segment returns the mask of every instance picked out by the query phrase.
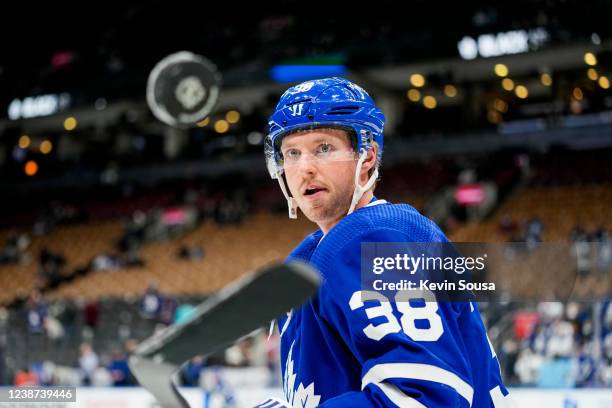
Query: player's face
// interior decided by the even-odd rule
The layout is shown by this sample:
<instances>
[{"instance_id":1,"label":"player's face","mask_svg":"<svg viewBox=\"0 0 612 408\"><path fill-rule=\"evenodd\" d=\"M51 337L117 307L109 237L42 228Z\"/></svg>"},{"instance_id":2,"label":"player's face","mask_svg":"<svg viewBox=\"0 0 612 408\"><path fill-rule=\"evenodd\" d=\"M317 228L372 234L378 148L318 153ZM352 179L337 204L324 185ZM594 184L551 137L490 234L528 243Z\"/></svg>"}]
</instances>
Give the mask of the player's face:
<instances>
[{"instance_id":1,"label":"player's face","mask_svg":"<svg viewBox=\"0 0 612 408\"><path fill-rule=\"evenodd\" d=\"M281 152L283 156L283 168L291 194L297 202L300 208L307 218L323 227L333 225L347 213L350 205L354 188L354 179L357 157L350 143L348 134L344 131L336 129L316 129L293 134L283 138L281 145Z\"/></svg>"}]
</instances>

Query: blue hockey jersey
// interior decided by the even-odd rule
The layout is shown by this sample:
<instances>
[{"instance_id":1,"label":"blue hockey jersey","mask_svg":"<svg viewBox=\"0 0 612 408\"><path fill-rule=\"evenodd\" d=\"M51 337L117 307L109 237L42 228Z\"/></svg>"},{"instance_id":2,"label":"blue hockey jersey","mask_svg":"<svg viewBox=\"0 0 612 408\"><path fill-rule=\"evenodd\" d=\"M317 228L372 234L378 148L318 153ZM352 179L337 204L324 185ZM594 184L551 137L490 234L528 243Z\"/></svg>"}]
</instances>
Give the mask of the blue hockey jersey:
<instances>
[{"instance_id":1,"label":"blue hockey jersey","mask_svg":"<svg viewBox=\"0 0 612 408\"><path fill-rule=\"evenodd\" d=\"M488 407L508 407L507 390L502 384L498 361L487 335L476 304L469 302L422 302L422 307L412 306L410 302L388 302L379 297L365 298L361 294L360 271L360 246L362 242L445 242L446 238L437 226L408 205L387 203L383 200L377 200L345 217L325 237L320 230L309 235L287 258L308 261L321 271L322 284L317 295L308 303L277 321L281 336L281 363L285 396L294 407Z\"/></svg>"}]
</instances>

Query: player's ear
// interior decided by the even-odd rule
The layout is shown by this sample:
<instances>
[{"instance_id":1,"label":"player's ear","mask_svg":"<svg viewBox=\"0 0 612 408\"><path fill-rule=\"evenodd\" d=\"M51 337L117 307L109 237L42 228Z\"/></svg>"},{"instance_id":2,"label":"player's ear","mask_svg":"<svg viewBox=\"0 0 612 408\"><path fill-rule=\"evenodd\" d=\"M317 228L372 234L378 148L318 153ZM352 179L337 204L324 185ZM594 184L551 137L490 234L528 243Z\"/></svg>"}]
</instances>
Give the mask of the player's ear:
<instances>
[{"instance_id":1,"label":"player's ear","mask_svg":"<svg viewBox=\"0 0 612 408\"><path fill-rule=\"evenodd\" d=\"M373 143L367 154L366 158L363 163L362 168L362 172L368 173L371 169L375 167L376 163L377 155L378 151L378 147L376 143Z\"/></svg>"}]
</instances>

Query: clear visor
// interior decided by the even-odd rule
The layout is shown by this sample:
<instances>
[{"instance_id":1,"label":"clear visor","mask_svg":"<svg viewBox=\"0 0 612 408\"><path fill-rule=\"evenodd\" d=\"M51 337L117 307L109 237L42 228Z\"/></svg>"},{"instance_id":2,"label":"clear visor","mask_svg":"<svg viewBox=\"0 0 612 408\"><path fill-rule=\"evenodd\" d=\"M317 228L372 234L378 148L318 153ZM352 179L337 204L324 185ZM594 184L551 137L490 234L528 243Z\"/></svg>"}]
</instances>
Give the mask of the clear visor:
<instances>
[{"instance_id":1,"label":"clear visor","mask_svg":"<svg viewBox=\"0 0 612 408\"><path fill-rule=\"evenodd\" d=\"M289 168L296 167L309 163L309 162L317 165L321 164L325 164L333 162L339 162L354 161L358 160L358 156L352 149L348 150L340 150L330 144L323 144L311 150L293 148L287 149L281 160L280 164L284 170Z\"/></svg>"},{"instance_id":2,"label":"clear visor","mask_svg":"<svg viewBox=\"0 0 612 408\"><path fill-rule=\"evenodd\" d=\"M298 166L306 162L311 162L318 165L333 162L340 162L355 161L359 159L358 155L354 149L355 137L354 138L355 130L351 127L347 127L345 123L311 123L307 126L302 125L283 129L282 133L273 134L266 135L264 146L264 151L267 167L270 174L273 179L277 178L282 174L284 170L293 167ZM303 147L291 147L282 152L281 147L282 138L288 135L322 128L326 128L342 130L346 131L349 135L349 141L353 148L347 147L346 144L341 145L332 139L327 144L324 139L321 142L310 145L307 149Z\"/></svg>"},{"instance_id":3,"label":"clear visor","mask_svg":"<svg viewBox=\"0 0 612 408\"><path fill-rule=\"evenodd\" d=\"M279 162L281 160L277 160L276 154L271 140L269 136L266 136L264 143L264 152L266 164L269 173L272 179L278 179L282 173L283 169Z\"/></svg>"}]
</instances>

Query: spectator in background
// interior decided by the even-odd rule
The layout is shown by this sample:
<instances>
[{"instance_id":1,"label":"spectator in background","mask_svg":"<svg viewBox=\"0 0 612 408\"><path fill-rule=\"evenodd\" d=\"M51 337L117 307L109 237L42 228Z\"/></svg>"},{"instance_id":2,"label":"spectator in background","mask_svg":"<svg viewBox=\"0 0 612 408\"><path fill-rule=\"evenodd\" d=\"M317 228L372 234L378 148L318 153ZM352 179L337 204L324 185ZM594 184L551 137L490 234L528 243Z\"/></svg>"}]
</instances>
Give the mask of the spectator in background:
<instances>
[{"instance_id":1,"label":"spectator in background","mask_svg":"<svg viewBox=\"0 0 612 408\"><path fill-rule=\"evenodd\" d=\"M161 304L159 314L159 320L164 324L169 325L174 322L175 314L178 307L178 302L174 297L170 296L164 296L161 301Z\"/></svg>"},{"instance_id":2,"label":"spectator in background","mask_svg":"<svg viewBox=\"0 0 612 408\"><path fill-rule=\"evenodd\" d=\"M37 385L44 386L48 386L53 385L54 377L53 379L54 364L48 361L38 362L32 364L30 368L30 372L34 374L37 379Z\"/></svg>"},{"instance_id":3,"label":"spectator in background","mask_svg":"<svg viewBox=\"0 0 612 408\"><path fill-rule=\"evenodd\" d=\"M225 352L225 362L231 366L240 367L244 367L252 365L252 362L254 358L253 351L253 338L248 337L228 348Z\"/></svg>"},{"instance_id":4,"label":"spectator in background","mask_svg":"<svg viewBox=\"0 0 612 408\"><path fill-rule=\"evenodd\" d=\"M591 258L591 245L589 242L588 234L579 226L575 226L570 233L570 240L574 245L571 247L572 255L576 260L577 270L578 275L584 276L590 273L592 265Z\"/></svg>"},{"instance_id":5,"label":"spectator in background","mask_svg":"<svg viewBox=\"0 0 612 408\"><path fill-rule=\"evenodd\" d=\"M195 387L199 385L200 379L200 374L202 370L205 366L205 361L203 357L198 355L191 359L188 363L184 365L183 369L181 371L181 378L183 385L187 386L191 386Z\"/></svg>"},{"instance_id":6,"label":"spectator in background","mask_svg":"<svg viewBox=\"0 0 612 408\"><path fill-rule=\"evenodd\" d=\"M63 255L54 253L46 247L41 250L39 257L39 276L43 285L53 287L57 285L61 279L61 271L66 263L66 259Z\"/></svg>"},{"instance_id":7,"label":"spectator in background","mask_svg":"<svg viewBox=\"0 0 612 408\"><path fill-rule=\"evenodd\" d=\"M577 372L576 373L576 387L592 387L596 385L596 363L592 355L591 344L587 345L583 345L580 350L576 363Z\"/></svg>"},{"instance_id":8,"label":"spectator in background","mask_svg":"<svg viewBox=\"0 0 612 408\"><path fill-rule=\"evenodd\" d=\"M65 336L67 340L76 339L76 323L78 312L77 308L73 301L68 300L64 305L63 309L60 315L59 314L59 319L64 328Z\"/></svg>"},{"instance_id":9,"label":"spectator in background","mask_svg":"<svg viewBox=\"0 0 612 408\"><path fill-rule=\"evenodd\" d=\"M45 328L45 322L48 312L48 306L41 293L36 289L29 294L26 306L26 316L29 333L32 335L28 337L28 347L35 349L42 349L46 347Z\"/></svg>"},{"instance_id":10,"label":"spectator in background","mask_svg":"<svg viewBox=\"0 0 612 408\"><path fill-rule=\"evenodd\" d=\"M120 263L118 257L114 255L110 254L99 254L92 260L91 265L92 270L97 271L108 271L115 270L120 268Z\"/></svg>"},{"instance_id":11,"label":"spectator in background","mask_svg":"<svg viewBox=\"0 0 612 408\"><path fill-rule=\"evenodd\" d=\"M59 345L59 344L64 337L65 333L64 329L60 321L51 312L44 320L44 325L47 336L52 342L55 346Z\"/></svg>"},{"instance_id":12,"label":"spectator in background","mask_svg":"<svg viewBox=\"0 0 612 408\"><path fill-rule=\"evenodd\" d=\"M38 385L38 379L35 373L31 371L27 367L18 371L15 375L14 381L14 385L18 387L33 386Z\"/></svg>"},{"instance_id":13,"label":"spectator in background","mask_svg":"<svg viewBox=\"0 0 612 408\"><path fill-rule=\"evenodd\" d=\"M528 249L531 250L535 249L543 240L542 238L543 230L544 226L542 221L538 218L534 218L529 221L526 226L525 239L526 244Z\"/></svg>"},{"instance_id":14,"label":"spectator in background","mask_svg":"<svg viewBox=\"0 0 612 408\"><path fill-rule=\"evenodd\" d=\"M182 245L179 250L178 255L179 259L188 260L200 260L204 259L205 254L204 250L201 246L195 245L191 247L186 245Z\"/></svg>"},{"instance_id":15,"label":"spectator in background","mask_svg":"<svg viewBox=\"0 0 612 408\"><path fill-rule=\"evenodd\" d=\"M149 223L147 216L143 211L137 210L132 215L130 219L125 226L124 233L119 241L118 245L120 252L127 252L139 249L145 239L146 229Z\"/></svg>"},{"instance_id":16,"label":"spectator in background","mask_svg":"<svg viewBox=\"0 0 612 408\"><path fill-rule=\"evenodd\" d=\"M129 338L131 339L127 339L124 343L124 347L126 358L128 358L136 349L138 345L138 342L134 339ZM128 367L128 374L127 381L129 385L133 385L137 384L137 382L131 371L129 369L129 365Z\"/></svg>"},{"instance_id":17,"label":"spectator in background","mask_svg":"<svg viewBox=\"0 0 612 408\"><path fill-rule=\"evenodd\" d=\"M125 349L128 355L133 353L136 349L138 345L138 342L134 339L127 339L124 344Z\"/></svg>"},{"instance_id":18,"label":"spectator in background","mask_svg":"<svg viewBox=\"0 0 612 408\"><path fill-rule=\"evenodd\" d=\"M574 352L574 328L570 322L562 319L559 319L552 323L549 331L546 346L546 356L554 358L570 358Z\"/></svg>"},{"instance_id":19,"label":"spectator in background","mask_svg":"<svg viewBox=\"0 0 612 408\"><path fill-rule=\"evenodd\" d=\"M543 361L542 356L534 352L530 347L526 347L520 352L514 367L514 371L516 375L520 380L521 384L534 386L539 378L539 371Z\"/></svg>"},{"instance_id":20,"label":"spectator in background","mask_svg":"<svg viewBox=\"0 0 612 408\"><path fill-rule=\"evenodd\" d=\"M601 273L607 273L612 267L612 241L610 238L608 232L603 228L601 226L595 234L595 241L598 243L597 248L597 267Z\"/></svg>"},{"instance_id":21,"label":"spectator in background","mask_svg":"<svg viewBox=\"0 0 612 408\"><path fill-rule=\"evenodd\" d=\"M570 237L569 237L571 242L584 241L588 241L587 235L585 230L581 227L581 226L578 225L574 226L570 232Z\"/></svg>"},{"instance_id":22,"label":"spectator in background","mask_svg":"<svg viewBox=\"0 0 612 408\"><path fill-rule=\"evenodd\" d=\"M85 325L94 331L97 327L99 319L99 310L98 303L96 299L90 299L85 305L83 310L84 314L84 319Z\"/></svg>"},{"instance_id":23,"label":"spectator in background","mask_svg":"<svg viewBox=\"0 0 612 408\"><path fill-rule=\"evenodd\" d=\"M518 359L519 353L519 343L513 338L507 338L502 344L499 356L499 361L502 373L504 373L509 383L513 384L518 381L514 368Z\"/></svg>"},{"instance_id":24,"label":"spectator in background","mask_svg":"<svg viewBox=\"0 0 612 408\"><path fill-rule=\"evenodd\" d=\"M526 236L533 236L538 238L541 240L542 235L544 226L542 221L538 218L534 218L530 220L529 220L526 226Z\"/></svg>"},{"instance_id":25,"label":"spectator in background","mask_svg":"<svg viewBox=\"0 0 612 408\"><path fill-rule=\"evenodd\" d=\"M47 315L47 306L40 292L35 289L30 294L29 298L27 302L27 315L28 325L30 333L35 334L42 334L44 331L44 321Z\"/></svg>"},{"instance_id":26,"label":"spectator in background","mask_svg":"<svg viewBox=\"0 0 612 408\"><path fill-rule=\"evenodd\" d=\"M29 246L31 242L30 237L26 234L21 234L12 236L7 239L4 247L0 248L0 264L7 264L18 263L22 262L27 259L27 255L25 252Z\"/></svg>"},{"instance_id":27,"label":"spectator in background","mask_svg":"<svg viewBox=\"0 0 612 408\"><path fill-rule=\"evenodd\" d=\"M162 299L157 286L156 282L150 281L141 303L141 313L145 318L149 319L153 319L158 317L161 306Z\"/></svg>"},{"instance_id":28,"label":"spectator in background","mask_svg":"<svg viewBox=\"0 0 612 408\"><path fill-rule=\"evenodd\" d=\"M111 361L109 367L111 374L114 386L125 386L132 385L131 381L131 374L129 369L127 356L120 349L116 348L112 350L112 354Z\"/></svg>"},{"instance_id":29,"label":"spectator in background","mask_svg":"<svg viewBox=\"0 0 612 408\"><path fill-rule=\"evenodd\" d=\"M81 372L81 376L83 385L91 385L93 375L99 365L99 359L97 355L92 348L91 344L85 342L81 344L80 349L79 365Z\"/></svg>"},{"instance_id":30,"label":"spectator in background","mask_svg":"<svg viewBox=\"0 0 612 408\"><path fill-rule=\"evenodd\" d=\"M205 370L200 377L200 386L208 393L210 401L219 401L220 405L226 407L236 407L236 400L234 391L228 381L225 380L223 375L224 371L219 367L211 367L209 370Z\"/></svg>"},{"instance_id":31,"label":"spectator in background","mask_svg":"<svg viewBox=\"0 0 612 408\"><path fill-rule=\"evenodd\" d=\"M513 236L516 232L518 228L517 223L513 220L511 216L507 214L506 214L502 216L502 217L499 224L499 228L502 233L507 235L508 237Z\"/></svg>"}]
</instances>

